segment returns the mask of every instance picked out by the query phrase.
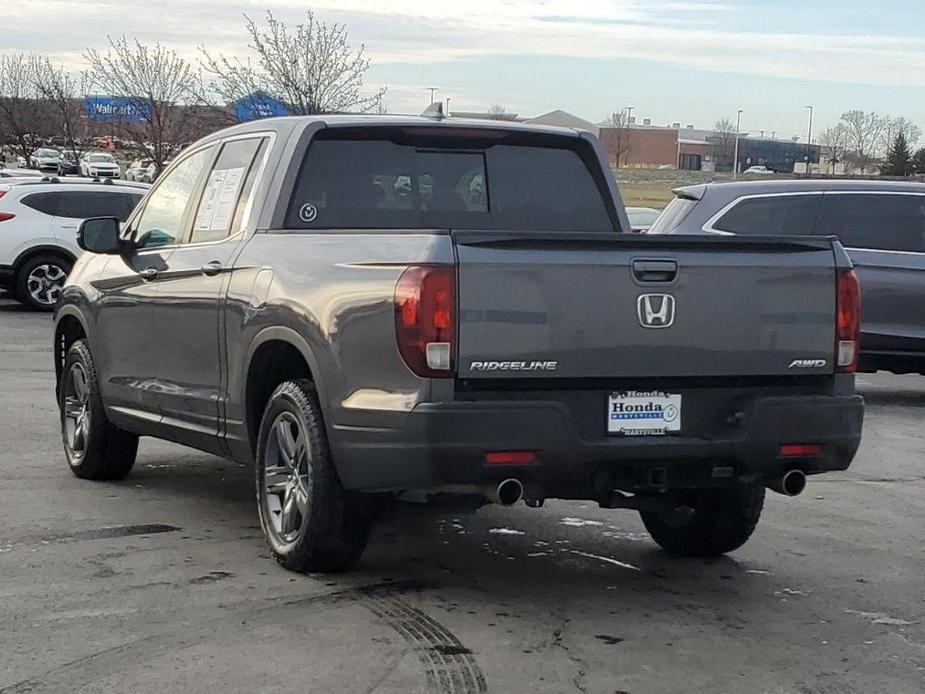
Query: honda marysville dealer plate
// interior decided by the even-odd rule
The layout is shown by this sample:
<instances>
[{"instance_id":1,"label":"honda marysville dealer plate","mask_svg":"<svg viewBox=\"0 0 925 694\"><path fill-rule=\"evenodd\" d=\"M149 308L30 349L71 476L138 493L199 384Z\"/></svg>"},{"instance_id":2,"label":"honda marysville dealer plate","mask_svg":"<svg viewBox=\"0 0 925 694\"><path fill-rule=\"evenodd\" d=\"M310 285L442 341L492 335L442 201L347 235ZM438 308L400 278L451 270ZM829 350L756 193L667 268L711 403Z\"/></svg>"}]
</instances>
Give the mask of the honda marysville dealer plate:
<instances>
[{"instance_id":1,"label":"honda marysville dealer plate","mask_svg":"<svg viewBox=\"0 0 925 694\"><path fill-rule=\"evenodd\" d=\"M608 433L632 436L661 435L681 431L681 395L662 392L619 391L610 394L608 405Z\"/></svg>"}]
</instances>

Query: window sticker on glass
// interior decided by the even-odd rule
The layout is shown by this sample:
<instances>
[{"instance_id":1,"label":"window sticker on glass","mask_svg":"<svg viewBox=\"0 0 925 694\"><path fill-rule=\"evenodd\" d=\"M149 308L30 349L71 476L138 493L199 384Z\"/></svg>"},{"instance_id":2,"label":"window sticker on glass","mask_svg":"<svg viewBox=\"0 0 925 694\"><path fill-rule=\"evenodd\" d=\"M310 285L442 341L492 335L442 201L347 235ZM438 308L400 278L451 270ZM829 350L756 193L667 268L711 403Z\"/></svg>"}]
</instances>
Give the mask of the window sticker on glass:
<instances>
[{"instance_id":1,"label":"window sticker on glass","mask_svg":"<svg viewBox=\"0 0 925 694\"><path fill-rule=\"evenodd\" d=\"M206 186L196 219L195 231L226 231L231 223L246 169L245 167L239 167L212 171Z\"/></svg>"}]
</instances>

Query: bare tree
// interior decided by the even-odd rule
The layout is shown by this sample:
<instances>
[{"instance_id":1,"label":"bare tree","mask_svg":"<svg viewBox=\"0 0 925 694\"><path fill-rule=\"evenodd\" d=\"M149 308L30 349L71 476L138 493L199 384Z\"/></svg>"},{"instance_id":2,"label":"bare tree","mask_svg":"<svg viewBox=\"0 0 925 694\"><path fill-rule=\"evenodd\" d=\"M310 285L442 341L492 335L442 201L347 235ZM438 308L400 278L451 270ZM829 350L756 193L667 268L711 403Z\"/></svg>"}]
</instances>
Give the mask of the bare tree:
<instances>
[{"instance_id":1,"label":"bare tree","mask_svg":"<svg viewBox=\"0 0 925 694\"><path fill-rule=\"evenodd\" d=\"M721 170L725 169L732 170L733 166L736 132L736 126L734 121L727 117L716 121L714 125L714 134L707 139L712 139L714 146L714 154L716 169Z\"/></svg>"},{"instance_id":2,"label":"bare tree","mask_svg":"<svg viewBox=\"0 0 925 694\"><path fill-rule=\"evenodd\" d=\"M386 90L382 87L369 94L363 91L364 77L370 66L363 44L355 52L349 45L346 25L320 22L310 10L306 12L306 21L291 29L268 12L264 27L245 15L252 50L256 53L253 60L211 55L202 47L203 66L215 79L213 87L227 102L239 101L253 94L265 93L283 102L296 115L350 112L377 112Z\"/></svg>"},{"instance_id":3,"label":"bare tree","mask_svg":"<svg viewBox=\"0 0 925 694\"><path fill-rule=\"evenodd\" d=\"M910 148L914 148L921 136L921 129L913 122L903 117L888 119L885 135L885 149L888 149L894 144L896 137L902 134Z\"/></svg>"},{"instance_id":4,"label":"bare tree","mask_svg":"<svg viewBox=\"0 0 925 694\"><path fill-rule=\"evenodd\" d=\"M87 77L86 72L74 77L62 68L53 64L46 56L40 56L36 60L33 72L35 91L46 103L56 131L63 134L66 150L71 152L76 160L83 153L88 131L88 122L84 113L81 99L86 93Z\"/></svg>"},{"instance_id":5,"label":"bare tree","mask_svg":"<svg viewBox=\"0 0 925 694\"><path fill-rule=\"evenodd\" d=\"M35 78L40 60L38 56L21 53L0 54L0 139L8 144L21 156L27 160L35 147L40 143L42 137L49 133L49 122L47 105L41 100L41 94L37 91Z\"/></svg>"},{"instance_id":6,"label":"bare tree","mask_svg":"<svg viewBox=\"0 0 925 694\"><path fill-rule=\"evenodd\" d=\"M624 109L618 112L612 112L610 116L604 120L603 125L608 128L612 128L612 134L607 135L609 145L608 149L613 152L616 167L620 168L626 165L626 161L630 150L630 128L631 124L630 113L629 109Z\"/></svg>"},{"instance_id":7,"label":"bare tree","mask_svg":"<svg viewBox=\"0 0 925 694\"><path fill-rule=\"evenodd\" d=\"M174 51L159 44L147 45L121 37L108 37L109 48L105 50L89 49L83 54L89 65L88 75L92 85L108 95L125 99L134 115L118 118L113 125L129 139L135 140L160 171L165 162L187 141L196 137L201 129L201 108L204 90L198 69Z\"/></svg>"},{"instance_id":8,"label":"bare tree","mask_svg":"<svg viewBox=\"0 0 925 694\"><path fill-rule=\"evenodd\" d=\"M503 105L497 104L493 104L489 106L487 113L491 119L500 120L510 120L512 116Z\"/></svg>"},{"instance_id":9,"label":"bare tree","mask_svg":"<svg viewBox=\"0 0 925 694\"><path fill-rule=\"evenodd\" d=\"M819 142L822 147L828 162L830 173L834 175L836 171L837 164L845 161L849 148L849 134L846 126L840 122L833 126L830 126L819 135Z\"/></svg>"},{"instance_id":10,"label":"bare tree","mask_svg":"<svg viewBox=\"0 0 925 694\"><path fill-rule=\"evenodd\" d=\"M882 150L883 139L888 125L888 119L874 112L867 113L861 110L852 110L842 114L840 123L845 127L848 140L848 146L854 156L851 158L861 164L861 168L866 168L871 165Z\"/></svg>"}]
</instances>

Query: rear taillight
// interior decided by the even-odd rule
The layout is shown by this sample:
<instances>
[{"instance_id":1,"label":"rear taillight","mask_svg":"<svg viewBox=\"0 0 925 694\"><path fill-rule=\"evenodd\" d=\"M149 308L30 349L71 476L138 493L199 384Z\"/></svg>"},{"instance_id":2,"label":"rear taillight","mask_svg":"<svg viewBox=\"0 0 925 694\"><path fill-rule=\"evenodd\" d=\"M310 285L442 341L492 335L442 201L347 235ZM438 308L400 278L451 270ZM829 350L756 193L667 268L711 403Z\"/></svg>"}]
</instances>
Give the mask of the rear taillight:
<instances>
[{"instance_id":1,"label":"rear taillight","mask_svg":"<svg viewBox=\"0 0 925 694\"><path fill-rule=\"evenodd\" d=\"M836 332L836 355L838 372L853 373L856 369L859 350L861 299L859 283L854 270L837 270Z\"/></svg>"},{"instance_id":2,"label":"rear taillight","mask_svg":"<svg viewBox=\"0 0 925 694\"><path fill-rule=\"evenodd\" d=\"M12 219L15 218L15 215L11 213L1 212L0 213L0 222L7 221Z\"/></svg>"},{"instance_id":3,"label":"rear taillight","mask_svg":"<svg viewBox=\"0 0 925 694\"><path fill-rule=\"evenodd\" d=\"M394 295L395 318L398 347L403 360L416 375L424 377L448 378L453 376L455 364L455 331L456 323L455 274L453 266L435 265L431 266L411 266L404 271L397 283Z\"/></svg>"}]
</instances>

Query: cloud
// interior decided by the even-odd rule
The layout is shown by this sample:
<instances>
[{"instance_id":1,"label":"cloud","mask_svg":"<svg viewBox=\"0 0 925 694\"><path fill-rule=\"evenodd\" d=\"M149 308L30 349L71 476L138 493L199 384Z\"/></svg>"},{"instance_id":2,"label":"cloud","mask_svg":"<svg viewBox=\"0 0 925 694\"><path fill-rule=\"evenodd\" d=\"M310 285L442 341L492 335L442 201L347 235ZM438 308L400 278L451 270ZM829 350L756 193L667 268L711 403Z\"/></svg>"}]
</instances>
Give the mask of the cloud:
<instances>
[{"instance_id":1,"label":"cloud","mask_svg":"<svg viewBox=\"0 0 925 694\"><path fill-rule=\"evenodd\" d=\"M749 10L727 2L686 0L468 0L462 3L422 0L313 0L310 6L324 18L348 24L352 41L366 43L368 55L376 63L422 64L496 56L548 56L603 60L630 58L721 72L853 84L925 86L925 41L915 36L768 33L757 28L733 29L727 20L731 15L738 19L732 26L741 27ZM4 39L9 48L49 51L77 68L82 47L100 43L107 32L137 36L147 41L162 40L193 59L202 43L212 51L239 54L246 51L242 13L258 16L267 8L291 24L300 20L306 6L303 0L197 0L193 3L150 0L85 0L77 5L71 0L22 0L4 8Z\"/></svg>"}]
</instances>

